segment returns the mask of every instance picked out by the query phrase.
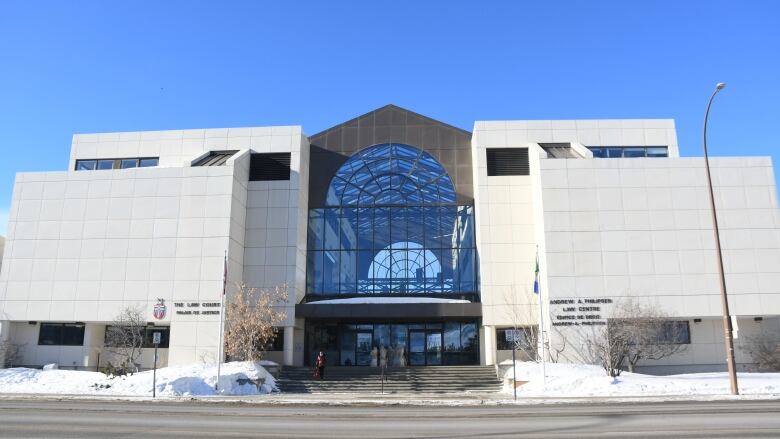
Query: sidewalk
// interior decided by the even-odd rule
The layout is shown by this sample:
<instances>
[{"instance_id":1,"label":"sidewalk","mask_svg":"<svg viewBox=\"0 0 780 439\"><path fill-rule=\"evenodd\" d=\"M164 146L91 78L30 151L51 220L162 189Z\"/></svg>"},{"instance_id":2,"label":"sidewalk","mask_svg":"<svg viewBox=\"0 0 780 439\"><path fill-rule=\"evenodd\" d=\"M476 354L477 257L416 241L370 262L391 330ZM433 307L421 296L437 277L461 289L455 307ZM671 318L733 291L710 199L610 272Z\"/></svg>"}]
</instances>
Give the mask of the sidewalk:
<instances>
[{"instance_id":1,"label":"sidewalk","mask_svg":"<svg viewBox=\"0 0 780 439\"><path fill-rule=\"evenodd\" d=\"M201 396L163 397L115 396L40 394L0 394L0 400L42 400L57 401L61 400L102 401L174 402L193 403L270 405L276 406L293 405L364 406L493 406L568 405L585 405L616 403L654 403L669 402L740 401L780 400L780 394L716 395L644 396L608 397L524 397L513 400L512 395L503 393L481 394L460 393L456 394L356 394L352 393L332 394L286 394L276 393L270 395L248 396Z\"/></svg>"}]
</instances>

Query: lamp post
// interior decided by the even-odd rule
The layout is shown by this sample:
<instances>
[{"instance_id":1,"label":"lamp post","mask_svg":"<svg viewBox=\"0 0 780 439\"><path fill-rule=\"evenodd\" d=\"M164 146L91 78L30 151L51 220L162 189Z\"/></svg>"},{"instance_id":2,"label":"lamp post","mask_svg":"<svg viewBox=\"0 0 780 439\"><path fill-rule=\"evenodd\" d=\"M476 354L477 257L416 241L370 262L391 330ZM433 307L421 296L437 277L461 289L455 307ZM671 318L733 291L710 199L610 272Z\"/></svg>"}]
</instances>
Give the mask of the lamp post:
<instances>
[{"instance_id":1,"label":"lamp post","mask_svg":"<svg viewBox=\"0 0 780 439\"><path fill-rule=\"evenodd\" d=\"M714 194L708 155L707 142L707 125L710 108L716 94L726 87L726 83L718 83L709 100L705 114L703 129L703 145L707 180L709 192L715 242L717 257L723 317L724 334L727 365L731 390L732 395L739 395L737 381L733 342L733 332L727 296L726 286L719 232L718 221L714 198Z\"/></svg>"}]
</instances>

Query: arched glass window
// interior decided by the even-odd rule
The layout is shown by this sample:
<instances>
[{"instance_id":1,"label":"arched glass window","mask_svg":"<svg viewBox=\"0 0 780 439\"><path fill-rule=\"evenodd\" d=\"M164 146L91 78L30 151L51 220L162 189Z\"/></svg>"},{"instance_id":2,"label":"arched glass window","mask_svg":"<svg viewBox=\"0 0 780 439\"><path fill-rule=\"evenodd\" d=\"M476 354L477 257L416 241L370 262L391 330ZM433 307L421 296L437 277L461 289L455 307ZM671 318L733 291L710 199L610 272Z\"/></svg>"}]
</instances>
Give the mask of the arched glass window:
<instances>
[{"instance_id":1,"label":"arched glass window","mask_svg":"<svg viewBox=\"0 0 780 439\"><path fill-rule=\"evenodd\" d=\"M447 204L455 204L456 198L453 184L445 169L429 154L411 146L400 144L381 144L361 150L346 161L333 177L328 190L326 202L328 206L424 205Z\"/></svg>"},{"instance_id":2,"label":"arched glass window","mask_svg":"<svg viewBox=\"0 0 780 439\"><path fill-rule=\"evenodd\" d=\"M429 154L406 144L381 144L364 149L348 159L334 175L327 192L326 207L310 210L309 219L307 265L307 295L324 297L365 295L441 295L476 296L477 289L472 206L458 206L452 181L443 166Z\"/></svg>"}]
</instances>

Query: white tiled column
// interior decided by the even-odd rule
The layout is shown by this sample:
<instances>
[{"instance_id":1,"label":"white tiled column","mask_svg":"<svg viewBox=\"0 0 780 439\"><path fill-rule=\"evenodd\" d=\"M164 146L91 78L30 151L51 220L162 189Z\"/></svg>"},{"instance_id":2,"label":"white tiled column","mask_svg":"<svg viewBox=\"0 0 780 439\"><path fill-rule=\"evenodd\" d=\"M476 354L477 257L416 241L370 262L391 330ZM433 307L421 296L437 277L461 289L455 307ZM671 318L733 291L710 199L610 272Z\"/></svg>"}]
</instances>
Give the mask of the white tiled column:
<instances>
[{"instance_id":1,"label":"white tiled column","mask_svg":"<svg viewBox=\"0 0 780 439\"><path fill-rule=\"evenodd\" d=\"M288 326L284 328L284 345L283 349L284 357L284 365L293 365L294 359L294 326Z\"/></svg>"},{"instance_id":2,"label":"white tiled column","mask_svg":"<svg viewBox=\"0 0 780 439\"><path fill-rule=\"evenodd\" d=\"M483 347L482 347L484 354L485 365L494 365L496 361L496 349L495 330L495 326L483 326L484 340Z\"/></svg>"}]
</instances>

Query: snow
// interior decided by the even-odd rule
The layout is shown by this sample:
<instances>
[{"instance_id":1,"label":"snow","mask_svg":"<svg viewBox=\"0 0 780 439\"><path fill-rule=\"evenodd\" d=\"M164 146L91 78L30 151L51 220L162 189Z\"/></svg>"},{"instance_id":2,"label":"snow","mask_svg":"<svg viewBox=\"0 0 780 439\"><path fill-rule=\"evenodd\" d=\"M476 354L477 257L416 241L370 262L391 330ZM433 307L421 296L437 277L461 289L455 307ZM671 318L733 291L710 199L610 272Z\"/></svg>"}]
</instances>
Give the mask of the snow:
<instances>
[{"instance_id":1,"label":"snow","mask_svg":"<svg viewBox=\"0 0 780 439\"><path fill-rule=\"evenodd\" d=\"M0 393L56 394L87 395L151 396L153 383L153 371L148 371L126 376L113 377L97 372L54 369L46 370L23 368L0 369ZM156 376L156 391L159 396L253 395L266 394L276 390L275 380L263 367L261 362L231 362L222 364L219 392L215 392L214 386L216 382L217 368L216 364L195 364L158 368ZM253 383L239 384L238 379L265 380L259 390ZM266 361L266 365L277 364Z\"/></svg>"},{"instance_id":2,"label":"snow","mask_svg":"<svg viewBox=\"0 0 780 439\"><path fill-rule=\"evenodd\" d=\"M392 304L415 303L470 303L468 300L420 297L354 297L356 298L334 299L317 301L307 303L310 304Z\"/></svg>"},{"instance_id":3,"label":"snow","mask_svg":"<svg viewBox=\"0 0 780 439\"><path fill-rule=\"evenodd\" d=\"M636 373L622 372L620 376L613 378L608 376L601 367L590 365L554 363L546 363L546 386L542 382L541 364L533 362L518 362L515 368L517 382L528 381L517 388L517 395L531 397L588 397L643 396L683 396L729 394L730 390L727 372L685 374L661 376L647 375ZM741 394L780 394L780 373L738 373L738 383ZM511 360L500 363L508 368L504 376L506 385L503 391L511 394L512 367Z\"/></svg>"}]
</instances>

